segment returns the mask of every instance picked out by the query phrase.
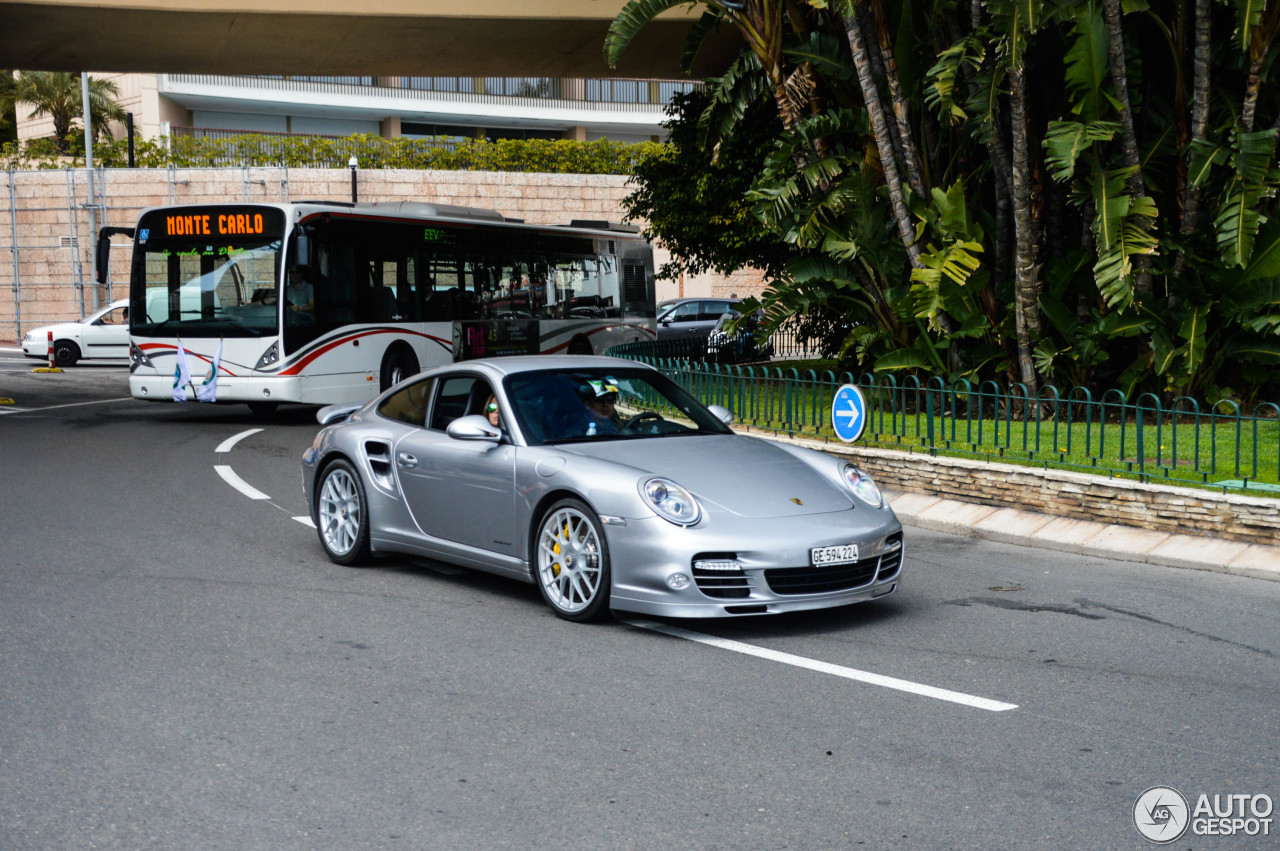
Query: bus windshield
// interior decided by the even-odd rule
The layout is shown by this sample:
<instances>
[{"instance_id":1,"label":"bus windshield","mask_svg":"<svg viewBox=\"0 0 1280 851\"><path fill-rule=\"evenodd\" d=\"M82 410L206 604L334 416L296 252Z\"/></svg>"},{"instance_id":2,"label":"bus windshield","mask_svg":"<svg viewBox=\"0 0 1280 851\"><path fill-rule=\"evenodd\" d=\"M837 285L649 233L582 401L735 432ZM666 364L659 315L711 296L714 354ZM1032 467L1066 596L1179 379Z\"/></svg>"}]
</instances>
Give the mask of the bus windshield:
<instances>
[{"instance_id":1,"label":"bus windshield","mask_svg":"<svg viewBox=\"0 0 1280 851\"><path fill-rule=\"evenodd\" d=\"M137 336L236 337L270 336L278 333L278 286L284 228L284 213L276 208L221 206L214 208L185 207L145 214L138 226L131 291L131 332Z\"/></svg>"}]
</instances>

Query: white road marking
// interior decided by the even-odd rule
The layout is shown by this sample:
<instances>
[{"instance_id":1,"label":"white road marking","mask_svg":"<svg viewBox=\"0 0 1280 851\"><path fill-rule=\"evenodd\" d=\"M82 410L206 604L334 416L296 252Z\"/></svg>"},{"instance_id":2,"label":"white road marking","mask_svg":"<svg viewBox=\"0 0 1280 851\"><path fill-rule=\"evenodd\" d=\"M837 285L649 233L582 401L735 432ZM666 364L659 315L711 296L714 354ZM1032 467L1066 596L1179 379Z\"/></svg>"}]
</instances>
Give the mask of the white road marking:
<instances>
[{"instance_id":1,"label":"white road marking","mask_svg":"<svg viewBox=\"0 0 1280 851\"><path fill-rule=\"evenodd\" d=\"M0 409L0 413L25 413L45 411L59 409L127 401L132 401L131 397L122 397L122 398L99 400L77 403L71 403L49 406L38 408L13 408L9 406L4 406Z\"/></svg>"},{"instance_id":2,"label":"white road marking","mask_svg":"<svg viewBox=\"0 0 1280 851\"><path fill-rule=\"evenodd\" d=\"M313 529L316 528L315 524L309 516L294 516L292 519Z\"/></svg>"},{"instance_id":3,"label":"white road marking","mask_svg":"<svg viewBox=\"0 0 1280 851\"><path fill-rule=\"evenodd\" d=\"M719 638L668 625L641 619L624 619L625 623L641 628L735 652L835 676L994 712L1006 711L1018 708L1016 704L1006 703L824 662L727 639Z\"/></svg>"},{"instance_id":4,"label":"white road marking","mask_svg":"<svg viewBox=\"0 0 1280 851\"><path fill-rule=\"evenodd\" d=\"M219 454L228 452L241 440L264 430L260 428L255 428L237 434L223 441L214 451Z\"/></svg>"},{"instance_id":5,"label":"white road marking","mask_svg":"<svg viewBox=\"0 0 1280 851\"><path fill-rule=\"evenodd\" d=\"M227 483L247 497L256 500L269 500L269 496L255 489L239 477L229 465L215 465L214 469Z\"/></svg>"}]
</instances>

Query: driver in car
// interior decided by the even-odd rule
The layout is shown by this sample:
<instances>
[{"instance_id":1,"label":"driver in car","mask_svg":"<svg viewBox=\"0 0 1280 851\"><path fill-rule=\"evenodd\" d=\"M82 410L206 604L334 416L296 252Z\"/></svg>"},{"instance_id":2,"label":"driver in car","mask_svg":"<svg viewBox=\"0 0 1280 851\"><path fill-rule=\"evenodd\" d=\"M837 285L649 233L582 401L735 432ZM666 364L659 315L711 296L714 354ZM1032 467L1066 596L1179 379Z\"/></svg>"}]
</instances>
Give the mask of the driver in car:
<instances>
[{"instance_id":1,"label":"driver in car","mask_svg":"<svg viewBox=\"0 0 1280 851\"><path fill-rule=\"evenodd\" d=\"M584 403L587 417L586 432L587 436L599 434L615 434L619 431L620 421L615 408L620 389L612 381L591 379L579 386L578 393Z\"/></svg>"}]
</instances>

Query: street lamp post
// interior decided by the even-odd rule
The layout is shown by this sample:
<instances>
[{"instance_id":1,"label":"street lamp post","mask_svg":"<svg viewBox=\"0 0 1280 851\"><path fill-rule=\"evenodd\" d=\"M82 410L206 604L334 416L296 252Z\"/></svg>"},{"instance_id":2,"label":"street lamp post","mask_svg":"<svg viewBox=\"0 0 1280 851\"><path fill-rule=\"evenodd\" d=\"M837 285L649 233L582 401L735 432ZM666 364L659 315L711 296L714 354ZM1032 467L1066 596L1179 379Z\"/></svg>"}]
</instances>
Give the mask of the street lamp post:
<instances>
[{"instance_id":1,"label":"street lamp post","mask_svg":"<svg viewBox=\"0 0 1280 851\"><path fill-rule=\"evenodd\" d=\"M353 204L357 203L357 175L358 159L353 154L350 158L348 163L351 175L351 200Z\"/></svg>"}]
</instances>

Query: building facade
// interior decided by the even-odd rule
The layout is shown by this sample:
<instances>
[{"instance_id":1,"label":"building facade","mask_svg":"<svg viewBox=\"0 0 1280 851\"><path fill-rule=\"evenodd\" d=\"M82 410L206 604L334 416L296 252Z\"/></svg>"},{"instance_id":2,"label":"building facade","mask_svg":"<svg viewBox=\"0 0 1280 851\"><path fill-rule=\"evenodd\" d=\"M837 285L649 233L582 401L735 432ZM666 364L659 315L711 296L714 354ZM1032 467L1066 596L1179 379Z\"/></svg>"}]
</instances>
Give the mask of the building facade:
<instances>
[{"instance_id":1,"label":"building facade","mask_svg":"<svg viewBox=\"0 0 1280 851\"><path fill-rule=\"evenodd\" d=\"M241 133L266 133L314 136L345 136L359 133L385 137L432 137L446 140L528 138L592 140L604 138L625 143L664 139L665 109L673 95L699 84L690 81L516 77L304 77L177 74L92 74L114 81L120 92L118 103L132 118L135 135L142 139L180 135L214 136ZM17 104L18 136L20 142L53 135L52 121L31 117L28 105ZM110 129L120 139L127 129L122 125Z\"/></svg>"}]
</instances>

